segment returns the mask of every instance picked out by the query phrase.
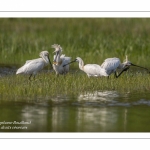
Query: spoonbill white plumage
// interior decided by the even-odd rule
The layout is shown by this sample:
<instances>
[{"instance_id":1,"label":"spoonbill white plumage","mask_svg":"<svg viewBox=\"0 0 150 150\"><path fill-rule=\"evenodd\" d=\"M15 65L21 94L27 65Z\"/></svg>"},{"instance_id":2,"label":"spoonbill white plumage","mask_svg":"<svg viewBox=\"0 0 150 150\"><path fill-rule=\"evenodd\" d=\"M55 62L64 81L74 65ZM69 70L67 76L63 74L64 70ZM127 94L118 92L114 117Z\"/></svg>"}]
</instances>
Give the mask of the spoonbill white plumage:
<instances>
[{"instance_id":1,"label":"spoonbill white plumage","mask_svg":"<svg viewBox=\"0 0 150 150\"><path fill-rule=\"evenodd\" d=\"M128 58L126 55L126 59L122 64L119 58L109 58L105 59L101 66L102 68L106 70L106 72L108 75L108 76L112 74L113 73L115 73L115 77L118 78L123 72L128 70L130 67L130 66L134 66L142 68L147 70L149 69L139 66L138 66L134 64L129 61L128 62ZM116 72L117 69L122 69L122 70L119 74L118 76Z\"/></svg>"},{"instance_id":2,"label":"spoonbill white plumage","mask_svg":"<svg viewBox=\"0 0 150 150\"><path fill-rule=\"evenodd\" d=\"M51 66L52 66L51 62L49 58L49 52L47 51L43 51L38 55L42 58L39 58L31 60L27 60L25 64L20 68L17 70L16 74L29 74L30 76L29 75L29 80L30 80L32 75L34 75L34 79L35 77L35 75L44 68L44 66L48 65L49 62Z\"/></svg>"},{"instance_id":3,"label":"spoonbill white plumage","mask_svg":"<svg viewBox=\"0 0 150 150\"><path fill-rule=\"evenodd\" d=\"M94 64L86 64L85 66L83 60L79 57L78 57L73 61L70 62L70 63L63 65L65 66L69 64L74 62L78 62L79 64L79 69L85 72L89 78L90 77L92 76L95 77L104 76L108 76L108 74L107 74L105 69L103 69L100 65Z\"/></svg>"},{"instance_id":4,"label":"spoonbill white plumage","mask_svg":"<svg viewBox=\"0 0 150 150\"><path fill-rule=\"evenodd\" d=\"M69 63L71 59L71 57L66 57L63 53L61 56L62 51L62 47L60 45L56 44L52 45L52 48L55 48L54 54L55 52L53 63L53 69L55 70L56 74L57 75L61 74L65 74L69 72L69 65L68 65L64 67L63 68L64 65Z\"/></svg>"}]
</instances>

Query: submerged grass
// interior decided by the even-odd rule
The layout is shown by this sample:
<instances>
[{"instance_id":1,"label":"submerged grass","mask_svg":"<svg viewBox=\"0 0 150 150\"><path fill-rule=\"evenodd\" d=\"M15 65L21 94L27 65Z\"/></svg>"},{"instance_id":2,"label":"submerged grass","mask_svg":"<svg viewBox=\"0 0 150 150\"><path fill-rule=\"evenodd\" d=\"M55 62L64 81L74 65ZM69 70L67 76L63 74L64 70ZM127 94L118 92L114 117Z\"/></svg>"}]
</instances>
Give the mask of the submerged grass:
<instances>
[{"instance_id":1,"label":"submerged grass","mask_svg":"<svg viewBox=\"0 0 150 150\"><path fill-rule=\"evenodd\" d=\"M97 78L89 78L83 73L72 74L68 74L65 76L61 76L57 77L54 73L40 73L35 80L30 81L29 82L28 77L22 76L14 76L16 75L9 76L2 78L0 78L0 91L1 91L0 95L0 99L11 100L20 100L25 99L26 101L41 100L51 99L53 97L59 96L76 97L81 94L83 94L89 92L91 93L97 91L117 91L121 93L140 92L148 92L150 89L150 77L148 74L144 74L140 73L136 74L128 73L117 79L115 79L112 75L109 79L105 77Z\"/></svg>"},{"instance_id":2,"label":"submerged grass","mask_svg":"<svg viewBox=\"0 0 150 150\"><path fill-rule=\"evenodd\" d=\"M128 55L130 61L135 64L150 68L149 53L150 55L150 18L108 18L107 19L103 18L0 18L0 64L18 67L22 66L25 62L27 60L33 59L38 57L40 51L45 50L49 50L51 61L53 58L53 50L50 46L55 43L62 45L63 53L75 59L78 56L82 58L85 64L92 63L101 64L106 58L113 57L118 57L122 62L125 58L125 55ZM129 72L117 79L113 78L113 76L109 79L104 77L100 78L88 78L84 73L80 73L70 73L65 76L56 77L55 73L42 73L38 75L35 81L28 81L28 77L22 76L11 75L3 77L0 77L0 98L6 100L17 100L25 98L25 100L30 100L43 98L47 99L57 95L77 96L81 93L99 91L110 90L122 92L142 92L150 90L150 78L148 74L144 73L135 73ZM71 64L70 69L74 69L79 70L77 64Z\"/></svg>"}]
</instances>

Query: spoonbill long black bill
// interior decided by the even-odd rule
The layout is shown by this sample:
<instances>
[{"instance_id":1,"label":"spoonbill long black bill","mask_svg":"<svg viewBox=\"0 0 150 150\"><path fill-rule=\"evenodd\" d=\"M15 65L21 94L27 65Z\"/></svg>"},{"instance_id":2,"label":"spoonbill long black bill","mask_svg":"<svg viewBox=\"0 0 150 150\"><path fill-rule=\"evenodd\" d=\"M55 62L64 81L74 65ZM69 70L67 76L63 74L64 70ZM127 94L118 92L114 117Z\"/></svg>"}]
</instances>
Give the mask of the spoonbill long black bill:
<instances>
[{"instance_id":1,"label":"spoonbill long black bill","mask_svg":"<svg viewBox=\"0 0 150 150\"><path fill-rule=\"evenodd\" d=\"M79 57L78 56L75 60L69 63L64 65L63 67L64 67L69 64L74 62L78 62L79 64L79 69L83 71L87 74L88 77L92 77L90 76L95 77L104 76L108 76L108 74L107 74L105 69L103 69L100 65L96 64L86 64L85 66L83 60Z\"/></svg>"},{"instance_id":2,"label":"spoonbill long black bill","mask_svg":"<svg viewBox=\"0 0 150 150\"><path fill-rule=\"evenodd\" d=\"M118 78L123 72L128 70L130 67L130 66L134 66L142 68L148 70L148 69L143 67L132 64L129 60L128 62L128 58L126 55L126 59L122 64L119 58L109 58L105 59L101 66L102 68L106 70L107 74L110 75L113 73L115 73L115 77ZM118 76L116 72L117 70L118 69L122 69L122 70L119 74Z\"/></svg>"},{"instance_id":3,"label":"spoonbill long black bill","mask_svg":"<svg viewBox=\"0 0 150 150\"><path fill-rule=\"evenodd\" d=\"M38 55L42 58L39 58L31 60L27 60L25 64L20 68L17 70L16 74L29 74L30 76L29 75L29 80L30 80L32 75L33 75L35 79L35 75L44 68L44 66L48 65L50 62L51 68L52 66L49 56L49 52L47 51L43 51Z\"/></svg>"}]
</instances>

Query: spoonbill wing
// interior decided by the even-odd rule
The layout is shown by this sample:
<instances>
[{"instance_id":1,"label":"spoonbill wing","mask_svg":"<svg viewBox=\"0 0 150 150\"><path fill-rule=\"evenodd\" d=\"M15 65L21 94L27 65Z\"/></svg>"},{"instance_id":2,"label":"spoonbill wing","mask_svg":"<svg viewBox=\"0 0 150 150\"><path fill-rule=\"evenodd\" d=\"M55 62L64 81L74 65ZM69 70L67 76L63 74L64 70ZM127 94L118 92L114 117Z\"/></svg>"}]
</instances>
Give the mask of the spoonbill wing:
<instances>
[{"instance_id":1,"label":"spoonbill wing","mask_svg":"<svg viewBox=\"0 0 150 150\"><path fill-rule=\"evenodd\" d=\"M121 63L119 58L107 58L109 59L104 59L106 60L102 63L101 67L106 70L107 73L109 74L115 71L116 71L117 68Z\"/></svg>"},{"instance_id":2,"label":"spoonbill wing","mask_svg":"<svg viewBox=\"0 0 150 150\"><path fill-rule=\"evenodd\" d=\"M86 66L85 64L83 71L85 72L90 76L108 76L105 70L101 68L102 67L96 64L87 64Z\"/></svg>"}]
</instances>

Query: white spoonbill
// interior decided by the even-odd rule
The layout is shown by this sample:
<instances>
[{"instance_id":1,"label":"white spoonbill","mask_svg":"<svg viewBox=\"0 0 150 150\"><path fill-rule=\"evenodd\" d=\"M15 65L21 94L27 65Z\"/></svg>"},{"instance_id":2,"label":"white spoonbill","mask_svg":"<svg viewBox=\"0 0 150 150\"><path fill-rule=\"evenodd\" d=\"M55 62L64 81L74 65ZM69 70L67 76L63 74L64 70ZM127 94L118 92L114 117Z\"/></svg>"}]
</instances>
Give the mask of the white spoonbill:
<instances>
[{"instance_id":1,"label":"white spoonbill","mask_svg":"<svg viewBox=\"0 0 150 150\"><path fill-rule=\"evenodd\" d=\"M103 69L100 65L94 64L86 64L85 66L83 60L79 57L78 57L73 61L70 62L70 63L63 65L65 66L69 64L74 62L78 62L79 64L79 69L85 72L89 78L90 77L92 76L95 77L104 76L108 76L108 74L107 74L105 69Z\"/></svg>"},{"instance_id":2,"label":"white spoonbill","mask_svg":"<svg viewBox=\"0 0 150 150\"><path fill-rule=\"evenodd\" d=\"M38 72L44 68L44 66L48 65L50 62L51 67L52 66L51 62L49 58L49 52L47 51L43 51L38 55L42 58L39 58L31 60L27 60L25 64L20 68L17 70L16 74L27 74L31 75L29 77L29 81L31 77L33 74L35 79L35 76Z\"/></svg>"},{"instance_id":3,"label":"white spoonbill","mask_svg":"<svg viewBox=\"0 0 150 150\"><path fill-rule=\"evenodd\" d=\"M61 56L62 50L62 49L60 45L56 44L52 45L52 48L55 48L54 54L55 52L53 63L53 69L55 70L56 74L57 75L61 74L65 74L69 72L69 65L68 65L64 67L63 68L64 65L69 63L71 59L71 57L65 57L65 56L63 53Z\"/></svg>"},{"instance_id":4,"label":"white spoonbill","mask_svg":"<svg viewBox=\"0 0 150 150\"><path fill-rule=\"evenodd\" d=\"M102 68L106 70L106 72L108 75L108 76L112 74L113 73L115 73L115 77L118 78L123 72L128 70L130 67L130 66L134 66L142 68L147 70L149 69L139 66L135 65L129 61L128 62L128 58L126 55L126 59L125 62L121 63L120 59L118 58L109 58L105 59L101 66ZM118 76L116 72L117 69L122 69L122 70L119 74Z\"/></svg>"}]
</instances>

